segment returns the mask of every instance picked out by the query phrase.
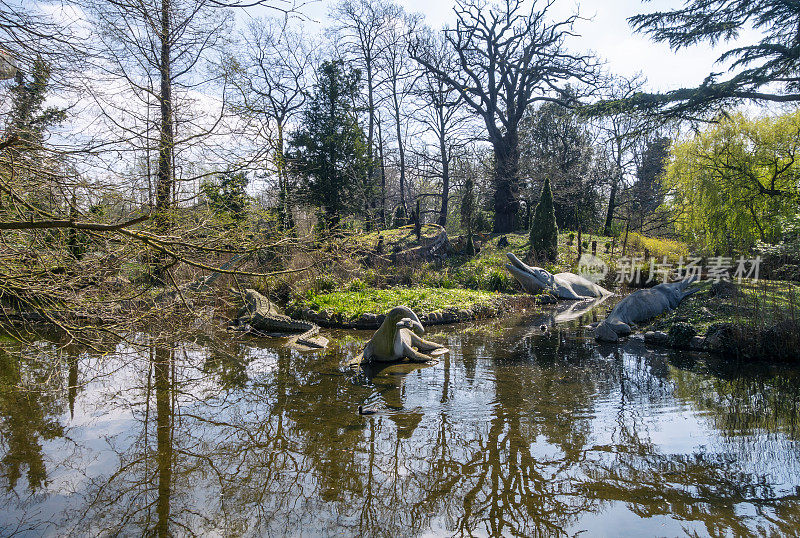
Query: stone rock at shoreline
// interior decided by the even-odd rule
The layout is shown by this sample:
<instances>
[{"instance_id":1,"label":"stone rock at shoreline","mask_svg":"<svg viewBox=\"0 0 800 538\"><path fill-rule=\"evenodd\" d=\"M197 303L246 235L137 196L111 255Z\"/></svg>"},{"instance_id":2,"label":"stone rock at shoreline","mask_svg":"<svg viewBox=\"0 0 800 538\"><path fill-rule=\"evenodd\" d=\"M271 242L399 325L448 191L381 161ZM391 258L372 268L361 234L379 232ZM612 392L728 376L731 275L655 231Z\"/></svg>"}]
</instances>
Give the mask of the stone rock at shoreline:
<instances>
[{"instance_id":1,"label":"stone rock at shoreline","mask_svg":"<svg viewBox=\"0 0 800 538\"><path fill-rule=\"evenodd\" d=\"M426 316L423 316L425 321L430 324L434 324L441 323L442 317L442 313L439 311L429 312Z\"/></svg>"},{"instance_id":2,"label":"stone rock at shoreline","mask_svg":"<svg viewBox=\"0 0 800 538\"><path fill-rule=\"evenodd\" d=\"M451 311L444 311L446 312L442 312L441 321L441 323L453 323L457 321L457 314Z\"/></svg>"},{"instance_id":3,"label":"stone rock at shoreline","mask_svg":"<svg viewBox=\"0 0 800 538\"><path fill-rule=\"evenodd\" d=\"M669 330L668 337L670 346L677 349L686 349L691 348L692 340L697 334L696 328L687 322L679 322L672 325Z\"/></svg>"},{"instance_id":4,"label":"stone rock at shoreline","mask_svg":"<svg viewBox=\"0 0 800 538\"><path fill-rule=\"evenodd\" d=\"M647 331L644 335L644 343L657 346L670 346L669 336L663 331Z\"/></svg>"},{"instance_id":5,"label":"stone rock at shoreline","mask_svg":"<svg viewBox=\"0 0 800 538\"><path fill-rule=\"evenodd\" d=\"M689 345L689 349L696 351L702 351L706 349L705 337L701 336L694 336L690 341Z\"/></svg>"},{"instance_id":6,"label":"stone rock at shoreline","mask_svg":"<svg viewBox=\"0 0 800 538\"><path fill-rule=\"evenodd\" d=\"M733 325L730 323L715 323L710 325L706 333L705 342L706 349L710 351L723 352L733 348L735 342Z\"/></svg>"},{"instance_id":7,"label":"stone rock at shoreline","mask_svg":"<svg viewBox=\"0 0 800 538\"><path fill-rule=\"evenodd\" d=\"M380 315L373 313L364 313L356 319L354 323L357 328L374 328L380 326L385 316Z\"/></svg>"},{"instance_id":8,"label":"stone rock at shoreline","mask_svg":"<svg viewBox=\"0 0 800 538\"><path fill-rule=\"evenodd\" d=\"M787 360L793 353L789 344L788 340L794 340L796 343L796 337L791 339L789 335L796 334L797 328L797 324L791 320L784 320L763 329L759 338L761 345L759 351L762 355L772 357L778 360Z\"/></svg>"},{"instance_id":9,"label":"stone rock at shoreline","mask_svg":"<svg viewBox=\"0 0 800 538\"><path fill-rule=\"evenodd\" d=\"M541 305L555 304L558 302L556 297L548 293L543 293L536 296L536 304Z\"/></svg>"}]
</instances>

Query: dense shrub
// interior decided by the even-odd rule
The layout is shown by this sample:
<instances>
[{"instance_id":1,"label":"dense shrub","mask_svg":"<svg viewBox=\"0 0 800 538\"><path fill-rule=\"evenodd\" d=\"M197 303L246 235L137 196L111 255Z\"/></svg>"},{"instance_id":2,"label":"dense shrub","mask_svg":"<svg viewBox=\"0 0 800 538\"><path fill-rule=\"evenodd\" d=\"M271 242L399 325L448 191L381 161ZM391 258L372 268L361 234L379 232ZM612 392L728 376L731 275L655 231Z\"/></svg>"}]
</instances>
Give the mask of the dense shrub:
<instances>
[{"instance_id":1,"label":"dense shrub","mask_svg":"<svg viewBox=\"0 0 800 538\"><path fill-rule=\"evenodd\" d=\"M558 230L555 217L552 194L548 176L544 182L540 199L535 211L530 232L530 238L531 248L537 260L555 262L557 258L558 248Z\"/></svg>"}]
</instances>

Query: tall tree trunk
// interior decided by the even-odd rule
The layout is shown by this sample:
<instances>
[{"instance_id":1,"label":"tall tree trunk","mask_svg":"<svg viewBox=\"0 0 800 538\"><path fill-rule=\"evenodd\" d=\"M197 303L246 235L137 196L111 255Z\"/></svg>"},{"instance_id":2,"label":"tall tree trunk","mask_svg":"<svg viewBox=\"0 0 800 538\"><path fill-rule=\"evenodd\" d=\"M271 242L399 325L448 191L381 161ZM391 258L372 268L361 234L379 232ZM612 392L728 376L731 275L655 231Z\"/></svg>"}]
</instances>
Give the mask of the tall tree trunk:
<instances>
[{"instance_id":1,"label":"tall tree trunk","mask_svg":"<svg viewBox=\"0 0 800 538\"><path fill-rule=\"evenodd\" d=\"M438 223L442 228L446 226L448 208L449 194L449 161L445 137L444 112L440 108L439 113L440 124L439 127L439 141L442 169L442 194L441 205Z\"/></svg>"},{"instance_id":2,"label":"tall tree trunk","mask_svg":"<svg viewBox=\"0 0 800 538\"><path fill-rule=\"evenodd\" d=\"M616 206L616 196L618 192L619 182L619 178L616 178L613 184L610 192L608 205L604 228L604 236L611 236L613 218Z\"/></svg>"},{"instance_id":3,"label":"tall tree trunk","mask_svg":"<svg viewBox=\"0 0 800 538\"><path fill-rule=\"evenodd\" d=\"M170 0L162 0L161 8L161 27L160 40L161 44L160 59L160 127L159 150L156 192L156 213L157 223L163 230L168 226L167 210L171 207L173 184L172 166L173 158L173 146L174 142L171 94L171 61Z\"/></svg>"},{"instance_id":4,"label":"tall tree trunk","mask_svg":"<svg viewBox=\"0 0 800 538\"><path fill-rule=\"evenodd\" d=\"M284 126L282 121L277 121L277 138L275 148L275 164L278 172L279 188L279 203L280 225L285 232L294 229L293 217L289 200L288 183L288 171L286 167L286 163L284 149Z\"/></svg>"},{"instance_id":5,"label":"tall tree trunk","mask_svg":"<svg viewBox=\"0 0 800 538\"><path fill-rule=\"evenodd\" d=\"M494 220L494 233L511 233L517 228L517 219L519 208L519 201L518 197L519 185L518 173L519 165L518 136L515 130L510 130L504 136L496 138L493 142L495 160L494 181L495 185L494 202L495 215Z\"/></svg>"},{"instance_id":6,"label":"tall tree trunk","mask_svg":"<svg viewBox=\"0 0 800 538\"><path fill-rule=\"evenodd\" d=\"M374 100L373 73L372 57L366 54L365 59L367 79L368 115L368 122L367 145L368 158L365 191L365 222L367 231L371 230L371 221L369 211L369 196L374 180L374 164L373 160L374 154L373 148L374 144L375 109Z\"/></svg>"},{"instance_id":7,"label":"tall tree trunk","mask_svg":"<svg viewBox=\"0 0 800 538\"><path fill-rule=\"evenodd\" d=\"M403 142L401 132L401 127L400 108L397 94L396 81L393 86L393 98L394 112L398 145L399 158L400 176L400 201L404 216L408 216L408 210L406 205L405 192L406 175L405 164L405 155Z\"/></svg>"},{"instance_id":8,"label":"tall tree trunk","mask_svg":"<svg viewBox=\"0 0 800 538\"><path fill-rule=\"evenodd\" d=\"M378 129L378 144L380 165L381 181L381 207L380 211L381 227L385 229L387 225L386 210L386 179L383 142L381 125L379 120L377 125Z\"/></svg>"}]
</instances>

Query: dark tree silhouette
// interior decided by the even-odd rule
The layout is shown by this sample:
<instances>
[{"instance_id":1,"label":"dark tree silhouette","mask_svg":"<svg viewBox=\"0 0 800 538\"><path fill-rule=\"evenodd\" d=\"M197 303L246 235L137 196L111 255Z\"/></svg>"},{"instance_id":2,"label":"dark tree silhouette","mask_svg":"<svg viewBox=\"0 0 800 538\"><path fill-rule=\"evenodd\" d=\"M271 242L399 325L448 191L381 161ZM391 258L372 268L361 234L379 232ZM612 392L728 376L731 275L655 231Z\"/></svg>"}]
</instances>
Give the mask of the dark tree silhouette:
<instances>
[{"instance_id":1,"label":"dark tree silhouette","mask_svg":"<svg viewBox=\"0 0 800 538\"><path fill-rule=\"evenodd\" d=\"M446 39L458 57L456 70L451 72L438 66L429 55L429 49L416 42L411 44L411 55L428 70L436 74L461 94L467 104L484 120L495 157L494 182L494 230L500 234L516 229L519 206L519 160L518 127L527 107L537 101L561 101L568 81L591 84L596 79L597 63L592 56L569 53L563 45L567 37L573 35L573 25L578 16L574 15L559 22L551 22L547 3L540 9L535 1L529 12L524 12L522 0L513 0L491 5L481 0L461 0L454 9L458 19L455 28L445 30Z\"/></svg>"},{"instance_id":2,"label":"dark tree silhouette","mask_svg":"<svg viewBox=\"0 0 800 538\"><path fill-rule=\"evenodd\" d=\"M366 140L357 120L353 102L360 82L360 71L350 69L340 60L323 62L319 70L318 81L309 100L309 107L304 111L301 128L294 135L289 145L295 150L290 156L292 168L304 179L305 202L322 209L327 227L335 227L346 211L357 208L359 181L365 176L370 159Z\"/></svg>"}]
</instances>

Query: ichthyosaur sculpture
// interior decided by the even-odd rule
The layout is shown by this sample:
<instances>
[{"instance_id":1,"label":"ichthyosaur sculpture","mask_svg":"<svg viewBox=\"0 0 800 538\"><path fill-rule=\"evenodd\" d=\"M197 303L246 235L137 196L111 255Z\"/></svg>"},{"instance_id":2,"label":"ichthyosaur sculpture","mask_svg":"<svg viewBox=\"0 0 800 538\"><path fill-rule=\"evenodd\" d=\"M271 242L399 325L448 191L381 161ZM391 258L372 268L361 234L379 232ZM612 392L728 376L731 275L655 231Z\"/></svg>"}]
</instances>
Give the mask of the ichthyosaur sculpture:
<instances>
[{"instance_id":1,"label":"ichthyosaur sculpture","mask_svg":"<svg viewBox=\"0 0 800 538\"><path fill-rule=\"evenodd\" d=\"M512 263L505 266L525 290L530 293L538 293L543 290L547 291L561 299L581 300L600 297L613 294L611 292L583 277L572 273L565 272L553 274L542 268L529 266L521 261L517 256L510 252L506 255Z\"/></svg>"},{"instance_id":2,"label":"ichthyosaur sculpture","mask_svg":"<svg viewBox=\"0 0 800 538\"><path fill-rule=\"evenodd\" d=\"M617 342L621 336L626 336L632 332L631 324L643 322L676 308L683 299L700 290L696 289L686 291L689 285L696 280L693 276L680 281L671 283L663 283L647 289L643 289L633 292L618 303L605 320L598 324L594 330L595 339L607 342Z\"/></svg>"},{"instance_id":3,"label":"ichthyosaur sculpture","mask_svg":"<svg viewBox=\"0 0 800 538\"><path fill-rule=\"evenodd\" d=\"M420 335L424 333L424 329L417 315L409 308L405 306L397 306L390 311L379 328L365 347L362 354L364 361L372 361L387 362L400 360L407 358L415 362L424 362L436 360L434 355L445 354L448 350L440 344L422 339Z\"/></svg>"}]
</instances>

